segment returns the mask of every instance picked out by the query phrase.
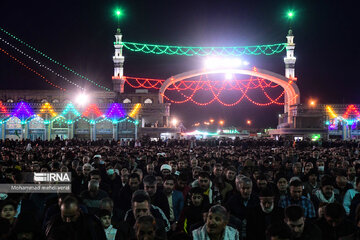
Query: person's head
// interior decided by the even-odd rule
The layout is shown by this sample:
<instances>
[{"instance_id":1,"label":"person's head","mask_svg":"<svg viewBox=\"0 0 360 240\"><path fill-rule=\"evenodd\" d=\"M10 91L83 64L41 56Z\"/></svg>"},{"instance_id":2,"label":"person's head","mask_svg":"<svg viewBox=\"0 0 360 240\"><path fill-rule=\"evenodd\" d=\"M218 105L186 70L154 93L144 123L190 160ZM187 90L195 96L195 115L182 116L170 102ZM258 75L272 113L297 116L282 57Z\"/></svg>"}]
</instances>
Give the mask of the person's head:
<instances>
[{"instance_id":1,"label":"person's head","mask_svg":"<svg viewBox=\"0 0 360 240\"><path fill-rule=\"evenodd\" d=\"M199 174L202 170L202 168L198 166L196 168L195 166L192 170L192 175L193 179L197 179Z\"/></svg>"},{"instance_id":2,"label":"person's head","mask_svg":"<svg viewBox=\"0 0 360 240\"><path fill-rule=\"evenodd\" d=\"M296 162L293 166L293 173L296 175L300 174L302 169L302 166L300 162Z\"/></svg>"},{"instance_id":3,"label":"person's head","mask_svg":"<svg viewBox=\"0 0 360 240\"><path fill-rule=\"evenodd\" d=\"M216 205L212 207L209 210L206 221L206 230L209 236L221 236L221 235L225 229L226 225L228 224L229 218L229 214L225 208L220 205Z\"/></svg>"},{"instance_id":4,"label":"person's head","mask_svg":"<svg viewBox=\"0 0 360 240\"><path fill-rule=\"evenodd\" d=\"M190 190L191 201L194 206L198 207L202 204L204 197L202 189L198 187L195 187Z\"/></svg>"},{"instance_id":5,"label":"person's head","mask_svg":"<svg viewBox=\"0 0 360 240\"><path fill-rule=\"evenodd\" d=\"M223 167L222 165L218 163L219 164L215 164L213 171L214 176L222 176L223 172Z\"/></svg>"},{"instance_id":6,"label":"person's head","mask_svg":"<svg viewBox=\"0 0 360 240\"><path fill-rule=\"evenodd\" d=\"M278 178L276 182L277 188L279 192L286 192L288 187L288 183L287 179L283 176L282 176Z\"/></svg>"},{"instance_id":7,"label":"person's head","mask_svg":"<svg viewBox=\"0 0 360 240\"><path fill-rule=\"evenodd\" d=\"M5 200L2 204L1 202L1 218L5 219L12 223L15 217L17 206L15 202L9 200Z\"/></svg>"},{"instance_id":8,"label":"person's head","mask_svg":"<svg viewBox=\"0 0 360 240\"><path fill-rule=\"evenodd\" d=\"M198 160L196 158L192 158L190 161L191 168L194 168L198 166Z\"/></svg>"},{"instance_id":9,"label":"person's head","mask_svg":"<svg viewBox=\"0 0 360 240\"><path fill-rule=\"evenodd\" d=\"M92 164L87 163L85 163L82 168L82 172L85 177L89 176L89 174L92 170L94 168L90 165Z\"/></svg>"},{"instance_id":10,"label":"person's head","mask_svg":"<svg viewBox=\"0 0 360 240\"><path fill-rule=\"evenodd\" d=\"M297 179L296 179L290 182L290 195L293 200L297 201L301 199L302 194L303 190L303 186L301 181Z\"/></svg>"},{"instance_id":11,"label":"person's head","mask_svg":"<svg viewBox=\"0 0 360 240\"><path fill-rule=\"evenodd\" d=\"M92 180L96 180L100 182L101 182L101 176L99 170L93 170L88 174L90 175L90 179Z\"/></svg>"},{"instance_id":12,"label":"person's head","mask_svg":"<svg viewBox=\"0 0 360 240\"><path fill-rule=\"evenodd\" d=\"M124 184L128 182L129 178L129 174L130 173L126 172L122 174L121 173L120 179L121 177L121 182Z\"/></svg>"},{"instance_id":13,"label":"person's head","mask_svg":"<svg viewBox=\"0 0 360 240\"><path fill-rule=\"evenodd\" d=\"M180 174L177 179L177 187L181 188L179 189L184 189L186 186L188 181L187 176L186 174L180 173Z\"/></svg>"},{"instance_id":14,"label":"person's head","mask_svg":"<svg viewBox=\"0 0 360 240\"><path fill-rule=\"evenodd\" d=\"M266 188L267 186L267 179L265 175L263 174L259 174L258 178L257 176L256 182L258 189L261 189L259 190Z\"/></svg>"},{"instance_id":15,"label":"person's head","mask_svg":"<svg viewBox=\"0 0 360 240\"><path fill-rule=\"evenodd\" d=\"M100 204L100 209L104 209L110 212L111 214L113 211L114 203L112 199L108 197L106 198L101 199Z\"/></svg>"},{"instance_id":16,"label":"person's head","mask_svg":"<svg viewBox=\"0 0 360 240\"><path fill-rule=\"evenodd\" d=\"M156 179L155 177L151 175L148 175L143 179L144 189L149 195L151 197L155 195L157 190L157 184Z\"/></svg>"},{"instance_id":17,"label":"person's head","mask_svg":"<svg viewBox=\"0 0 360 240\"><path fill-rule=\"evenodd\" d=\"M147 216L143 216L139 217L136 221L135 228L136 239L139 240L155 240L156 226L155 218L154 217L150 215L145 215Z\"/></svg>"},{"instance_id":18,"label":"person's head","mask_svg":"<svg viewBox=\"0 0 360 240\"><path fill-rule=\"evenodd\" d=\"M312 170L311 168L307 174L308 180L311 184L315 184L317 180L318 176L318 173L316 169L312 168Z\"/></svg>"},{"instance_id":19,"label":"person's head","mask_svg":"<svg viewBox=\"0 0 360 240\"><path fill-rule=\"evenodd\" d=\"M236 178L236 185L237 191L239 191L243 199L249 199L251 195L252 191L252 183L251 179L242 175L238 175Z\"/></svg>"},{"instance_id":20,"label":"person's head","mask_svg":"<svg viewBox=\"0 0 360 240\"><path fill-rule=\"evenodd\" d=\"M172 166L171 166L168 164L163 164L160 168L161 174L164 176L170 175L172 171Z\"/></svg>"},{"instance_id":21,"label":"person's head","mask_svg":"<svg viewBox=\"0 0 360 240\"><path fill-rule=\"evenodd\" d=\"M325 168L325 162L322 160L318 160L316 163L317 167L319 172L324 172Z\"/></svg>"},{"instance_id":22,"label":"person's head","mask_svg":"<svg viewBox=\"0 0 360 240\"><path fill-rule=\"evenodd\" d=\"M129 175L128 184L129 186L132 192L133 192L139 189L140 181L140 176L136 173L132 173Z\"/></svg>"},{"instance_id":23,"label":"person's head","mask_svg":"<svg viewBox=\"0 0 360 240\"><path fill-rule=\"evenodd\" d=\"M228 167L225 173L226 179L230 181L234 181L236 176L236 174L237 172L235 167L231 166L229 167Z\"/></svg>"},{"instance_id":24,"label":"person's head","mask_svg":"<svg viewBox=\"0 0 360 240\"><path fill-rule=\"evenodd\" d=\"M162 187L163 185L163 177L160 175L156 175L155 178L156 178L157 186L158 187Z\"/></svg>"},{"instance_id":25,"label":"person's head","mask_svg":"<svg viewBox=\"0 0 360 240\"><path fill-rule=\"evenodd\" d=\"M260 203L261 208L263 212L268 213L272 212L274 208L274 200L275 196L273 192L268 188L265 188L261 190L259 195Z\"/></svg>"},{"instance_id":26,"label":"person's head","mask_svg":"<svg viewBox=\"0 0 360 240\"><path fill-rule=\"evenodd\" d=\"M325 206L324 217L326 221L330 226L335 227L339 225L344 219L346 215L344 207L341 204L337 203L330 203Z\"/></svg>"},{"instance_id":27,"label":"person's head","mask_svg":"<svg viewBox=\"0 0 360 240\"><path fill-rule=\"evenodd\" d=\"M104 209L100 209L96 214L97 217L99 218L103 228L106 229L111 225L111 215L110 211Z\"/></svg>"},{"instance_id":28,"label":"person's head","mask_svg":"<svg viewBox=\"0 0 360 240\"><path fill-rule=\"evenodd\" d=\"M267 239L272 240L290 240L292 237L291 231L289 227L285 223L281 222L276 222L278 223L271 223L268 227L266 231Z\"/></svg>"},{"instance_id":29,"label":"person's head","mask_svg":"<svg viewBox=\"0 0 360 240\"><path fill-rule=\"evenodd\" d=\"M142 216L146 216L150 215L150 197L146 191L142 190L138 190L133 193L131 203L132 201L132 209L135 219L137 219Z\"/></svg>"},{"instance_id":30,"label":"person's head","mask_svg":"<svg viewBox=\"0 0 360 240\"><path fill-rule=\"evenodd\" d=\"M186 161L182 159L183 160L179 160L178 165L179 170L183 170L187 168L187 161Z\"/></svg>"},{"instance_id":31,"label":"person's head","mask_svg":"<svg viewBox=\"0 0 360 240\"><path fill-rule=\"evenodd\" d=\"M335 178L337 188L341 189L345 189L346 185L347 185L347 181L346 177L342 175L340 175L336 176L336 180Z\"/></svg>"},{"instance_id":32,"label":"person's head","mask_svg":"<svg viewBox=\"0 0 360 240\"><path fill-rule=\"evenodd\" d=\"M324 175L321 180L321 191L326 199L327 199L331 198L334 193L333 178L328 175Z\"/></svg>"},{"instance_id":33,"label":"person's head","mask_svg":"<svg viewBox=\"0 0 360 240\"><path fill-rule=\"evenodd\" d=\"M290 205L292 206L288 206L285 210L285 216L284 220L291 230L292 234L295 238L297 238L301 237L302 234L304 229L305 223L304 211L300 206L296 205Z\"/></svg>"},{"instance_id":34,"label":"person's head","mask_svg":"<svg viewBox=\"0 0 360 240\"><path fill-rule=\"evenodd\" d=\"M148 163L146 166L146 170L147 174L152 175L154 174L154 168L153 163Z\"/></svg>"},{"instance_id":35,"label":"person's head","mask_svg":"<svg viewBox=\"0 0 360 240\"><path fill-rule=\"evenodd\" d=\"M356 172L355 167L352 166L352 167L347 168L347 175L349 179L353 179L356 175Z\"/></svg>"},{"instance_id":36,"label":"person's head","mask_svg":"<svg viewBox=\"0 0 360 240\"><path fill-rule=\"evenodd\" d=\"M88 183L88 188L89 192L96 193L99 191L99 181L97 180L90 180Z\"/></svg>"},{"instance_id":37,"label":"person's head","mask_svg":"<svg viewBox=\"0 0 360 240\"><path fill-rule=\"evenodd\" d=\"M139 175L140 181L140 183L143 179L143 171L139 168L137 168L133 170L132 173L135 173Z\"/></svg>"},{"instance_id":38,"label":"person's head","mask_svg":"<svg viewBox=\"0 0 360 240\"><path fill-rule=\"evenodd\" d=\"M210 186L210 176L207 172L203 171L199 173L198 178L199 187L204 191L208 190Z\"/></svg>"},{"instance_id":39,"label":"person's head","mask_svg":"<svg viewBox=\"0 0 360 240\"><path fill-rule=\"evenodd\" d=\"M78 204L78 200L73 196L67 196L62 200L60 208L61 213L61 217L63 221L68 223L77 221L80 215L80 212Z\"/></svg>"},{"instance_id":40,"label":"person's head","mask_svg":"<svg viewBox=\"0 0 360 240\"><path fill-rule=\"evenodd\" d=\"M163 186L164 190L164 192L166 195L170 195L173 191L175 186L175 177L173 175L169 175L165 177Z\"/></svg>"}]
</instances>

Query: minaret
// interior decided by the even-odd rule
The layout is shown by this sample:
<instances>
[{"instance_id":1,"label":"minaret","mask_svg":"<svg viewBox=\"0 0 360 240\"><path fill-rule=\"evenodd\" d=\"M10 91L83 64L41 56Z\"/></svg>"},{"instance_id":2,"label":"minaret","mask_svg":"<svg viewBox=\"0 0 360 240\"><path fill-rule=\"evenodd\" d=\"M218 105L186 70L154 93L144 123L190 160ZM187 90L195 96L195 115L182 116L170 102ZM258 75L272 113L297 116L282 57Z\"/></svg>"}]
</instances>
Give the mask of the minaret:
<instances>
[{"instance_id":1,"label":"minaret","mask_svg":"<svg viewBox=\"0 0 360 240\"><path fill-rule=\"evenodd\" d=\"M287 40L286 53L286 57L284 58L285 68L285 76L288 78L296 79L295 76L295 67L296 57L295 59L294 54L295 44L293 40L294 38L291 28L288 32L288 35L286 36Z\"/></svg>"},{"instance_id":2,"label":"minaret","mask_svg":"<svg viewBox=\"0 0 360 240\"><path fill-rule=\"evenodd\" d=\"M124 85L125 81L123 78L123 66L125 58L122 54L122 47L123 49L122 40L122 36L120 28L118 28L115 37L116 40L114 44L115 51L115 55L113 56L114 68L114 74L112 78L113 84L113 91L117 93L124 93Z\"/></svg>"}]
</instances>

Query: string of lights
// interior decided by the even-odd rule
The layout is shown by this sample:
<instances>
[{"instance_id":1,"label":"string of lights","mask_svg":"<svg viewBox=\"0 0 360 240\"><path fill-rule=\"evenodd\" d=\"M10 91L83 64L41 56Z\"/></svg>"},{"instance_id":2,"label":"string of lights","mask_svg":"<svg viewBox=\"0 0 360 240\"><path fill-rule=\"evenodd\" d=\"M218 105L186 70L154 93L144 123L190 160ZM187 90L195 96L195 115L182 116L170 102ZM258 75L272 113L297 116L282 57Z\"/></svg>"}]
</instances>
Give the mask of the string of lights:
<instances>
[{"instance_id":1,"label":"string of lights","mask_svg":"<svg viewBox=\"0 0 360 240\"><path fill-rule=\"evenodd\" d=\"M193 56L207 56L211 55L220 56L231 56L254 55L258 55L262 54L267 55L271 55L281 53L286 47L286 43L282 43L265 45L248 46L230 47L202 47L180 46L160 45L139 43L129 42L115 42L116 45L121 44L128 50L135 52L140 52L148 54L154 54L158 55L165 54L170 55Z\"/></svg>"},{"instance_id":2,"label":"string of lights","mask_svg":"<svg viewBox=\"0 0 360 240\"><path fill-rule=\"evenodd\" d=\"M8 53L8 52L1 48L0 49L1 53L2 52L13 60L20 64L20 65L24 67L35 74L41 78L47 83L50 85L63 91L66 91L66 89L59 86L53 83L46 78L42 75L33 69L27 66L27 65L16 58Z\"/></svg>"},{"instance_id":3,"label":"string of lights","mask_svg":"<svg viewBox=\"0 0 360 240\"><path fill-rule=\"evenodd\" d=\"M4 29L0 27L0 31L4 33L22 44L44 57L52 62L69 71L79 77L91 83L97 87L101 88L107 91L111 91L110 89L99 84L80 74L63 64L53 59L44 53L38 50L25 42L14 35L8 32Z\"/></svg>"},{"instance_id":4,"label":"string of lights","mask_svg":"<svg viewBox=\"0 0 360 240\"><path fill-rule=\"evenodd\" d=\"M77 84L71 81L67 78L55 72L55 71L48 67L44 65L39 61L33 58L16 47L2 38L0 36L0 40L17 51L39 65L40 67L45 69L50 72L54 74L54 75L63 79L69 83L83 90L86 90Z\"/></svg>"}]
</instances>

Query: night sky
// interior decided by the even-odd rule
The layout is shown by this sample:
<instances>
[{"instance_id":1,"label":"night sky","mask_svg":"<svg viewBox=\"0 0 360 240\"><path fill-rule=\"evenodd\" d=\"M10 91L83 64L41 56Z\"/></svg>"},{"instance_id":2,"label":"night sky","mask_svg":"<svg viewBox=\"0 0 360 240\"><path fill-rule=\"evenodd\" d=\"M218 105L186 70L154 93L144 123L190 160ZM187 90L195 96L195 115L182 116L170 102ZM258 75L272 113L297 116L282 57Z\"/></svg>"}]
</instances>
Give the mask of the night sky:
<instances>
[{"instance_id":1,"label":"night sky","mask_svg":"<svg viewBox=\"0 0 360 240\"><path fill-rule=\"evenodd\" d=\"M6 0L1 2L0 13L0 27L11 33L60 62L89 78L107 87L112 88L111 77L113 73L114 35L118 24L113 14L113 9L119 5L125 12L120 21L124 41L157 44L191 46L242 46L285 42L289 24L285 16L288 9L296 10L292 27L295 38L296 73L301 94L301 102L305 103L311 98L317 99L319 103L360 103L359 93L360 82L357 78L356 72L360 66L358 37L359 21L357 15L359 9L349 1L281 1L242 1L238 0L206 1L202 0L182 1L140 1L136 0L124 1L76 1L72 0L54 1L14 1ZM246 119L251 119L254 127L276 127L277 116L284 108L280 106L260 107L245 101L233 107L224 107L216 102L203 108L191 103L172 106L172 114L188 125L211 118L224 119L227 125L244 126ZM125 60L124 75L164 79L176 74L202 67L203 59L199 57L147 55L124 50ZM0 52L0 89L54 89L41 79ZM284 75L284 52L271 56L245 56L244 58L257 67L279 73ZM96 89L86 82L56 66L0 32L0 37L8 41L61 74L89 89ZM0 47L13 55L61 86L71 90L70 85L42 69L0 41Z\"/></svg>"}]
</instances>

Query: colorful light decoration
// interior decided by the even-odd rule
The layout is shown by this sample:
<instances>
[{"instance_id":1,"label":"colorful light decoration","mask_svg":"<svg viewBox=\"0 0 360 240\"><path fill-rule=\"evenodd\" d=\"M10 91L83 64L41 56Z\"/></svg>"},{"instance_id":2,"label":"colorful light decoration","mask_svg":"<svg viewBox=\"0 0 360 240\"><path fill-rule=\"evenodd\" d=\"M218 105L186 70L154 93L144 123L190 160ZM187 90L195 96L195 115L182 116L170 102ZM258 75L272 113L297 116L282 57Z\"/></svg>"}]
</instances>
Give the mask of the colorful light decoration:
<instances>
[{"instance_id":1,"label":"colorful light decoration","mask_svg":"<svg viewBox=\"0 0 360 240\"><path fill-rule=\"evenodd\" d=\"M6 51L4 49L0 48L0 51L7 55L9 57L13 60L15 61L30 71L34 73L44 80L46 82L52 86L59 89L63 91L66 91L66 89L62 88L59 86L53 83L46 78L42 75L33 69L29 67L25 64L16 58L11 55Z\"/></svg>"},{"instance_id":2,"label":"colorful light decoration","mask_svg":"<svg viewBox=\"0 0 360 240\"><path fill-rule=\"evenodd\" d=\"M93 120L100 117L105 117L96 104L90 104L87 108L83 113L82 116L84 116L88 118L90 117Z\"/></svg>"},{"instance_id":3,"label":"colorful light decoration","mask_svg":"<svg viewBox=\"0 0 360 240\"><path fill-rule=\"evenodd\" d=\"M35 115L33 111L29 105L28 103L24 102L20 102L19 104L18 102L16 109L15 107L15 111L12 114L13 117L16 117L20 119L21 120L21 124L25 124L26 123Z\"/></svg>"},{"instance_id":4,"label":"colorful light decoration","mask_svg":"<svg viewBox=\"0 0 360 240\"><path fill-rule=\"evenodd\" d=\"M0 113L1 115L6 117L10 115L9 114L7 109L3 104L1 100L0 103Z\"/></svg>"},{"instance_id":5,"label":"colorful light decoration","mask_svg":"<svg viewBox=\"0 0 360 240\"><path fill-rule=\"evenodd\" d=\"M262 54L267 55L271 55L280 53L286 48L286 43L282 43L265 45L248 46L236 47L200 47L182 46L178 46L160 45L139 43L129 42L123 42L119 43L115 42L114 44L121 44L128 50L136 52L140 52L148 54L154 54L158 55L163 54L171 55L192 56L230 56L253 55L258 55Z\"/></svg>"},{"instance_id":6,"label":"colorful light decoration","mask_svg":"<svg viewBox=\"0 0 360 240\"><path fill-rule=\"evenodd\" d=\"M325 124L329 126L329 130L332 130L337 129L338 124L340 123L344 123L348 125L352 125L353 128L355 128L357 122L360 122L360 113L356 106L352 104L353 105L348 105L348 106L345 113L341 116L340 116L334 112L334 111L330 106L326 106L326 109L330 116L329 117L331 118L329 122L328 120ZM350 117L350 116L355 116L351 118Z\"/></svg>"},{"instance_id":7,"label":"colorful light decoration","mask_svg":"<svg viewBox=\"0 0 360 240\"><path fill-rule=\"evenodd\" d=\"M106 117L110 119L115 123L121 119L125 118L126 115L123 108L122 108L121 104L117 103L113 103L108 110L107 114L106 112Z\"/></svg>"},{"instance_id":8,"label":"colorful light decoration","mask_svg":"<svg viewBox=\"0 0 360 240\"><path fill-rule=\"evenodd\" d=\"M134 118L135 118L136 115L139 111L141 107L141 104L139 103L137 103L132 111L130 112L129 117Z\"/></svg>"},{"instance_id":9,"label":"colorful light decoration","mask_svg":"<svg viewBox=\"0 0 360 240\"><path fill-rule=\"evenodd\" d=\"M122 107L120 103L113 103L109 108L106 115L102 114L97 105L93 104L89 105L87 109L81 114L77 111L75 107L72 103L68 103L60 114L58 114L54 111L53 106L49 103L44 103L41 107L38 114L34 114L31 108L28 103L24 102L18 103L12 114L8 114L6 107L5 107L0 100L0 114L3 114L0 124L3 124L9 121L11 117L15 117L20 118L21 124L25 124L34 118L43 119L44 124L49 124L55 121L62 121L67 124L72 124L81 120L85 121L91 124L95 124L104 121L109 121L115 124L120 123L125 121L130 122L136 125L140 122L134 119L139 112L141 108L141 104L136 104L132 109L128 115L127 115ZM43 116L46 114L50 114L52 118L47 119Z\"/></svg>"},{"instance_id":10,"label":"colorful light decoration","mask_svg":"<svg viewBox=\"0 0 360 240\"><path fill-rule=\"evenodd\" d=\"M208 132L196 130L191 132L186 133L182 133L182 135L191 135L189 136L196 135L211 136L218 136L220 132L221 131L218 131L215 133Z\"/></svg>"},{"instance_id":11,"label":"colorful light decoration","mask_svg":"<svg viewBox=\"0 0 360 240\"><path fill-rule=\"evenodd\" d=\"M44 103L41 107L40 112L38 115L39 116L47 114L50 114L52 118L53 117L56 117L57 115L57 114L54 110L52 105L49 103L48 102Z\"/></svg>"},{"instance_id":12,"label":"colorful light decoration","mask_svg":"<svg viewBox=\"0 0 360 240\"><path fill-rule=\"evenodd\" d=\"M107 91L111 91L110 89L101 85L78 73L73 70L65 65L51 58L47 55L33 47L17 37L8 32L4 29L0 27L0 31L1 31L12 38L29 48L52 62L69 71L79 77L86 80L94 85Z\"/></svg>"},{"instance_id":13,"label":"colorful light decoration","mask_svg":"<svg viewBox=\"0 0 360 240\"><path fill-rule=\"evenodd\" d=\"M43 68L52 73L58 77L62 78L63 79L69 83L83 90L86 90L77 84L73 82L67 78L55 72L55 71L48 67L42 64L42 63L35 59L30 56L19 49L2 38L0 36L0 40L4 42L6 44L14 49L18 52L25 56L34 62L38 64L38 66Z\"/></svg>"}]
</instances>

